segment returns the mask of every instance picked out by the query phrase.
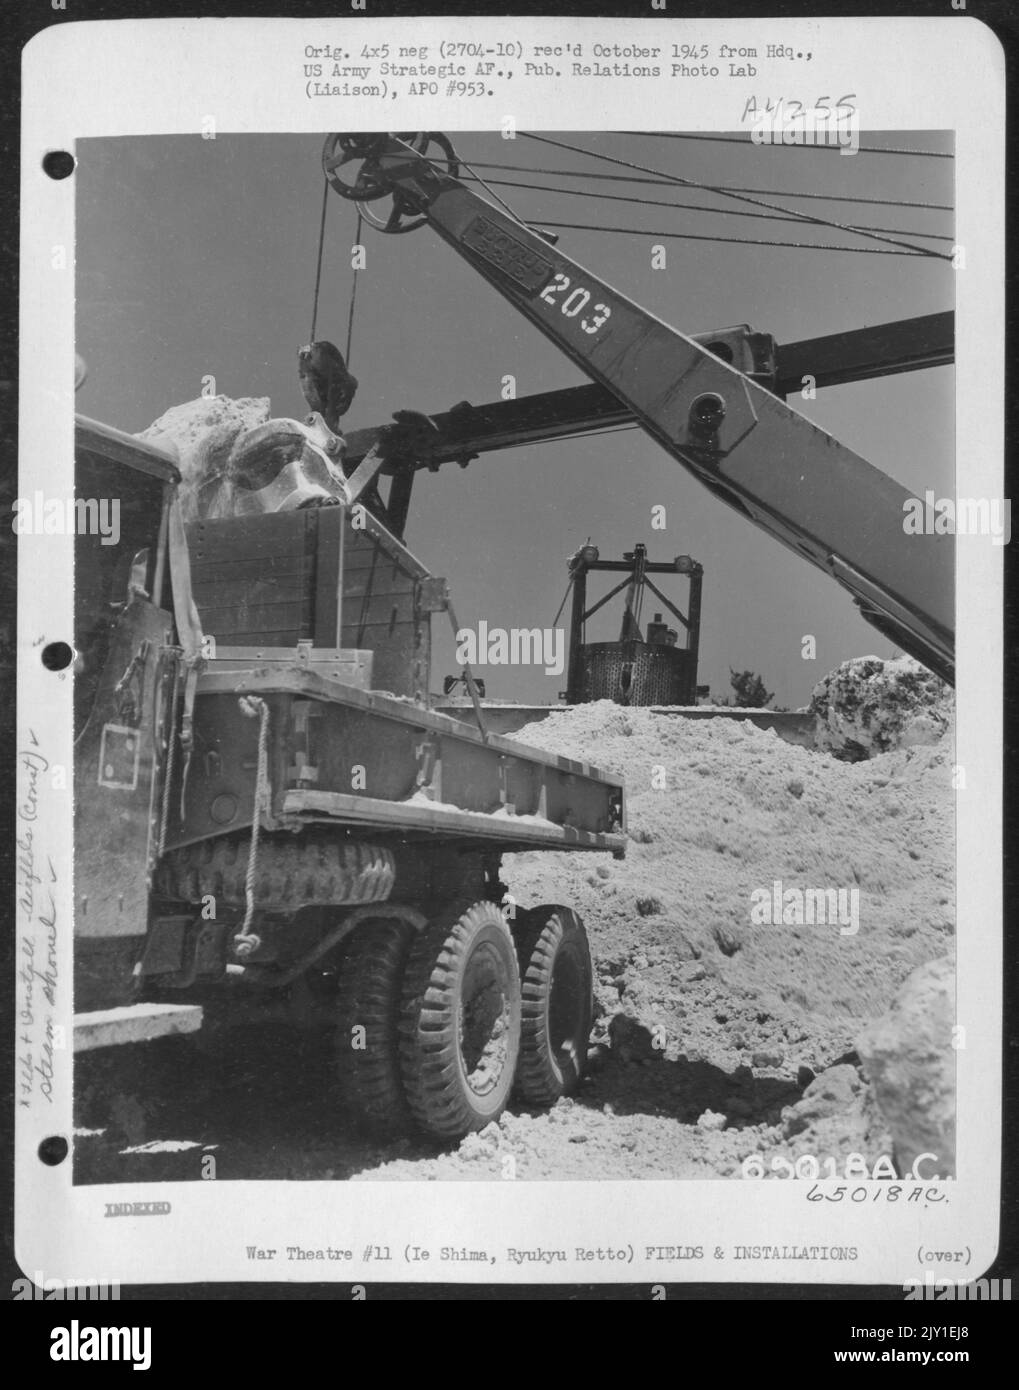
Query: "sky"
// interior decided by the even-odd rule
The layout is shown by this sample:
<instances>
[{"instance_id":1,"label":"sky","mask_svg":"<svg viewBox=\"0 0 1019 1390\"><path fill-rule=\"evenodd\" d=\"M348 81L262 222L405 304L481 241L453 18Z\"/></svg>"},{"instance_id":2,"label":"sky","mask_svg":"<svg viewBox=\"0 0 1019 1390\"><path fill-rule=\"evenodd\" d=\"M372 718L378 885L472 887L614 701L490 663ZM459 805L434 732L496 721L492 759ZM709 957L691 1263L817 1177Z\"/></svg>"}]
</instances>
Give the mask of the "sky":
<instances>
[{"instance_id":1,"label":"sky","mask_svg":"<svg viewBox=\"0 0 1019 1390\"><path fill-rule=\"evenodd\" d=\"M309 339L322 197L321 135L220 135L213 141L194 136L122 137L78 142L76 217L77 349L89 367L75 409L125 431L140 432L171 406L196 398L208 374L228 397L270 396L274 415L304 418L295 353ZM464 470L453 464L417 478L405 541L431 573L446 576L461 626L550 627L566 587L568 556L589 537L612 559L644 540L653 561L688 552L704 566L699 682L727 696L730 668L760 672L778 707L803 707L817 679L849 657L897 650L861 619L845 591L714 498L639 429L482 455ZM499 399L504 376L515 377L517 396L582 384L587 378L427 227L400 237L364 230L367 264L358 276L350 365L361 386L343 428L382 425L399 408L439 413L464 400L479 405ZM953 308L955 273L946 261L903 257L562 230L558 249L686 334L744 323L786 342ZM554 137L700 183L826 194L823 200L768 199L834 221L951 236L951 213L828 201L835 194L947 204L953 201L952 160L656 137L588 132ZM456 151L485 177L544 183L546 191L496 188L522 218L737 237L878 246L850 232L740 217L737 211L763 211L710 192L643 188L572 176L621 171L590 157L492 133L456 132ZM789 404L913 492L954 495L953 368L945 367L820 391L813 402L791 397ZM329 194L317 335L345 347L353 271L354 206ZM486 666L478 668L490 697L553 702L566 681L537 667ZM563 193L565 189L634 194L724 208L725 215L606 201ZM951 137L940 132L861 133L861 144L947 151ZM455 665L449 627L435 619L432 690ZM613 640L618 634L619 608L610 604L587 640ZM558 171L539 176L489 168L500 163ZM665 506L666 530L651 530L652 508ZM668 248L665 268L651 268L654 244ZM816 659L803 660L803 637L816 638ZM669 592L685 608L685 586L678 580Z\"/></svg>"}]
</instances>

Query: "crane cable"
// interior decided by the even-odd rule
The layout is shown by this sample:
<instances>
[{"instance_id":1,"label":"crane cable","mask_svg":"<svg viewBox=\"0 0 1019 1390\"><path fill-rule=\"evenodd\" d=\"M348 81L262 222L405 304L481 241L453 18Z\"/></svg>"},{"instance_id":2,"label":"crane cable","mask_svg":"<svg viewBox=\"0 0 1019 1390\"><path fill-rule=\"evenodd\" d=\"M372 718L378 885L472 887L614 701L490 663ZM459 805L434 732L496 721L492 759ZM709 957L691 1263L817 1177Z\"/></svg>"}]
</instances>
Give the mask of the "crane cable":
<instances>
[{"instance_id":1,"label":"crane cable","mask_svg":"<svg viewBox=\"0 0 1019 1390\"><path fill-rule=\"evenodd\" d=\"M325 226L329 187L328 182L324 181L322 206L319 233L316 272L310 337L308 342L313 343L315 339L320 291L324 244Z\"/></svg>"},{"instance_id":2,"label":"crane cable","mask_svg":"<svg viewBox=\"0 0 1019 1390\"><path fill-rule=\"evenodd\" d=\"M789 241L733 237L710 234L681 233L639 228L563 222L541 219L542 227L658 237L665 239L680 239L796 249L806 249L915 258L927 258L932 257L948 260L952 258L924 250L897 250L884 247L865 247L826 243L801 243Z\"/></svg>"},{"instance_id":3,"label":"crane cable","mask_svg":"<svg viewBox=\"0 0 1019 1390\"><path fill-rule=\"evenodd\" d=\"M669 181L685 186L695 186L717 194L720 189L704 184L697 184L678 175L665 175L660 171L609 155L575 146L541 135L521 131L520 135L525 138L635 170L642 173L660 175ZM725 195L779 212L789 212L801 220L852 233L853 229L847 225L782 207L747 195L725 194ZM927 257L952 261L952 256L871 232L857 234L903 248Z\"/></svg>"},{"instance_id":4,"label":"crane cable","mask_svg":"<svg viewBox=\"0 0 1019 1390\"><path fill-rule=\"evenodd\" d=\"M950 206L917 202L773 190L750 190L728 185L708 185L528 132L521 132L525 137L638 171L641 177L496 164L479 161L479 167L501 171L600 179L646 184L689 187L762 206L775 215L739 211L735 214L762 220L803 221L890 243L905 249L885 251L875 248L660 231L540 220L546 227L736 244L877 254L906 255L951 260L951 256L920 246L895 240L884 232L950 241L952 237L936 234L844 224L762 201L756 194L952 211ZM585 190L552 189L505 180L486 181L471 164L461 158L460 164L518 224L528 225L492 187L491 183L540 191L585 196ZM323 188L310 341L315 340L320 292L329 186L326 181ZM667 203L661 200L591 192L586 196L649 206L672 206L679 210L725 213L726 209ZM720 142L747 143L741 138L667 132L640 132L646 135ZM358 274L354 269L348 313L346 363L350 363ZM861 147L861 152L907 154L952 158L940 152ZM362 214L358 208L354 245L360 245ZM450 162L435 158L435 164Z\"/></svg>"},{"instance_id":5,"label":"crane cable","mask_svg":"<svg viewBox=\"0 0 1019 1390\"><path fill-rule=\"evenodd\" d=\"M742 136L720 135L699 133L648 131L613 132L613 133L646 135L655 138L666 138L686 140L699 140L711 143L735 143L747 146L753 144L752 139ZM954 153L890 147L861 146L857 146L857 152L879 154L954 159ZM839 147L815 143L815 145L797 145L796 148L833 150Z\"/></svg>"},{"instance_id":6,"label":"crane cable","mask_svg":"<svg viewBox=\"0 0 1019 1390\"><path fill-rule=\"evenodd\" d=\"M716 234L700 234L657 231L650 229L552 221L537 216L525 221L498 196L486 181L461 157L459 164L472 172L464 177L479 182L517 223L533 231L537 227L579 230L758 246L928 258L953 259L923 247L902 250L823 243L800 243L788 241L720 236ZM577 194L645 205L673 207L678 210L692 210L767 220L798 222L804 218L810 223L839 228L854 234L867 236L870 229L828 222L824 219L807 217L793 209L784 209L790 216L780 216L736 210L668 203L662 201L593 193L572 189L556 189L505 180L492 180L491 182L543 192ZM919 232L902 234L952 241L951 237ZM719 193L721 189L680 180L709 192ZM668 179L649 180L634 180L670 186ZM909 243L893 241L892 246L909 246ZM435 158L433 164L447 163L451 161ZM550 173L554 171L538 169L536 173ZM883 241L892 240L886 237L875 237ZM512 167L481 165L485 167Z\"/></svg>"},{"instance_id":7,"label":"crane cable","mask_svg":"<svg viewBox=\"0 0 1019 1390\"><path fill-rule=\"evenodd\" d=\"M509 204L498 195L486 180L479 175L465 159L459 158L459 165L468 170L471 177L481 185L494 201L498 203L509 216L520 225L528 226Z\"/></svg>"},{"instance_id":8,"label":"crane cable","mask_svg":"<svg viewBox=\"0 0 1019 1390\"><path fill-rule=\"evenodd\" d=\"M315 341L320 294L329 185L326 180L323 189L323 198L319 231L312 319L309 343ZM345 360L349 369L357 286L358 270L354 268L348 312L347 335ZM358 207L354 244L359 247L362 228L362 214Z\"/></svg>"},{"instance_id":9,"label":"crane cable","mask_svg":"<svg viewBox=\"0 0 1019 1390\"><path fill-rule=\"evenodd\" d=\"M350 365L352 338L357 288L359 271L354 267L349 304L345 360L348 370ZM363 222L361 210L358 205L354 243L354 247L360 247Z\"/></svg>"},{"instance_id":10,"label":"crane cable","mask_svg":"<svg viewBox=\"0 0 1019 1390\"><path fill-rule=\"evenodd\" d=\"M955 212L953 205L931 203L922 201L879 198L869 196L758 188L729 185L715 185L709 190L718 193L742 193L767 196L911 208L932 211ZM671 176L647 177L602 172L515 165L475 160L475 167L498 171L545 175L554 178L583 178L593 180L666 187L675 186ZM435 156L430 158L432 163L449 165L452 161ZM691 179L688 185L708 192L707 186Z\"/></svg>"},{"instance_id":11,"label":"crane cable","mask_svg":"<svg viewBox=\"0 0 1019 1390\"><path fill-rule=\"evenodd\" d=\"M489 183L557 195L580 196L586 199L617 201L642 206L663 207L681 211L691 211L743 217L748 219L794 222L799 220L790 214L782 215L721 208L697 204L678 203L668 200L645 198L630 194L613 194L573 188L557 188L520 181L493 179L483 185L490 190ZM855 232L876 231L952 242L954 238L947 235L921 231L853 224L851 230ZM473 176L483 183L478 175Z\"/></svg>"},{"instance_id":12,"label":"crane cable","mask_svg":"<svg viewBox=\"0 0 1019 1390\"><path fill-rule=\"evenodd\" d=\"M571 573L561 602L550 627L554 629L562 613L573 587L574 581L574 575Z\"/></svg>"},{"instance_id":13,"label":"crane cable","mask_svg":"<svg viewBox=\"0 0 1019 1390\"><path fill-rule=\"evenodd\" d=\"M620 227L547 220L537 216L526 221L513 211L474 170L464 178L472 178L484 187L518 223L531 229L538 224L544 228L567 229L611 233L771 247L899 256L951 259L921 247L911 250L896 250L883 247L862 247L828 243L811 243L674 232L632 227ZM785 210L791 215L785 216L667 202L660 200L597 193L575 189L558 189L508 180L491 180L492 183L554 194L561 193L633 203L638 205L670 207L678 211L691 210L766 220L798 222L800 218L793 209ZM899 233L953 242L950 236L916 231ZM847 225L844 230L865 236L868 231L897 229L873 229ZM826 224L823 219L808 219L811 223L815 222L836 227L842 224ZM461 159L461 166L471 170L471 165ZM896 246L909 244L894 242ZM542 173L551 171L535 170Z\"/></svg>"}]
</instances>

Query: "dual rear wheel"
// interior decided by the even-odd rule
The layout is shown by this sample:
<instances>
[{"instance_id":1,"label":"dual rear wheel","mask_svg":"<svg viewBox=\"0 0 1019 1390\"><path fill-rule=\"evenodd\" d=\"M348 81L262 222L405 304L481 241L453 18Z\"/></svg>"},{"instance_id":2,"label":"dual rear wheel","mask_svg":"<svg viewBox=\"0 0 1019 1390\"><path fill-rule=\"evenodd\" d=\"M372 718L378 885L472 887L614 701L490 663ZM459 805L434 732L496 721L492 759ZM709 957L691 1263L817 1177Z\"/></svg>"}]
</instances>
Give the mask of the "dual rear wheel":
<instances>
[{"instance_id":1,"label":"dual rear wheel","mask_svg":"<svg viewBox=\"0 0 1019 1390\"><path fill-rule=\"evenodd\" d=\"M496 904L482 900L465 909L451 908L418 933L408 923L384 918L363 923L351 937L341 970L339 993L339 1073L343 1092L365 1121L382 1133L401 1131L410 1122L436 1137L451 1141L483 1127L500 1116L515 1086L524 1103L547 1106L573 1089L582 1075L592 1017L592 975L590 953L581 919L567 907L548 905L517 913L512 930Z\"/></svg>"}]
</instances>

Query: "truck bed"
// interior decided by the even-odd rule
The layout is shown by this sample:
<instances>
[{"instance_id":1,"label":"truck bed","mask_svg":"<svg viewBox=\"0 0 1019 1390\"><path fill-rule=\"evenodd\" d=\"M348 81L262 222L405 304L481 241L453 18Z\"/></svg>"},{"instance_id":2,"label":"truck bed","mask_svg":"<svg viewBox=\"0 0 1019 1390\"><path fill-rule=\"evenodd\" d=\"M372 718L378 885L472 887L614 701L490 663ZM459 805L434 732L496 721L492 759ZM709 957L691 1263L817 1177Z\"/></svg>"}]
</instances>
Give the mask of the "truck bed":
<instances>
[{"instance_id":1,"label":"truck bed","mask_svg":"<svg viewBox=\"0 0 1019 1390\"><path fill-rule=\"evenodd\" d=\"M312 822L411 839L456 839L462 846L509 852L531 848L610 851L621 856L626 845L623 782L589 765L536 749L502 735L482 733L477 727L383 692L363 690L298 665L253 665L251 670L221 669L211 660L199 678L195 706L195 756L202 759L203 775L188 778L183 795L184 816L168 829L167 850L251 825L257 761L258 719L238 719L238 699L255 695L267 704L271 817L262 818L267 829L294 830ZM171 789L171 806L180 805L180 785Z\"/></svg>"}]
</instances>

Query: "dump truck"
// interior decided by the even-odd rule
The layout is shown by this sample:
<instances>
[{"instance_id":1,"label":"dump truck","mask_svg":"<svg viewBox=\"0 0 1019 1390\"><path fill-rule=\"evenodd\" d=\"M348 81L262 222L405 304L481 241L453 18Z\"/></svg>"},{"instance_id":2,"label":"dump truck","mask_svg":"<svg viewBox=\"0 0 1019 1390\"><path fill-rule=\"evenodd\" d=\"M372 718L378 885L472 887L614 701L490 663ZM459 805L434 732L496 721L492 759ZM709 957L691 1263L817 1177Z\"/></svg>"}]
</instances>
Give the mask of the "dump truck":
<instances>
[{"instance_id":1,"label":"dump truck","mask_svg":"<svg viewBox=\"0 0 1019 1390\"><path fill-rule=\"evenodd\" d=\"M282 1016L299 1026L333 1025L338 1095L366 1124L384 1131L409 1124L450 1141L497 1119L514 1089L528 1103L546 1105L575 1088L584 1068L593 1009L592 958L581 919L567 904L516 905L499 876L504 853L533 849L624 854L624 789L618 778L456 720L430 709L431 622L450 605L447 588L365 508L346 501L183 522L177 465L172 451L79 416L76 423L76 484L79 495L120 498L120 537L76 536L75 736L75 1047L84 1051L196 1030L205 1023Z\"/></svg>"}]
</instances>

